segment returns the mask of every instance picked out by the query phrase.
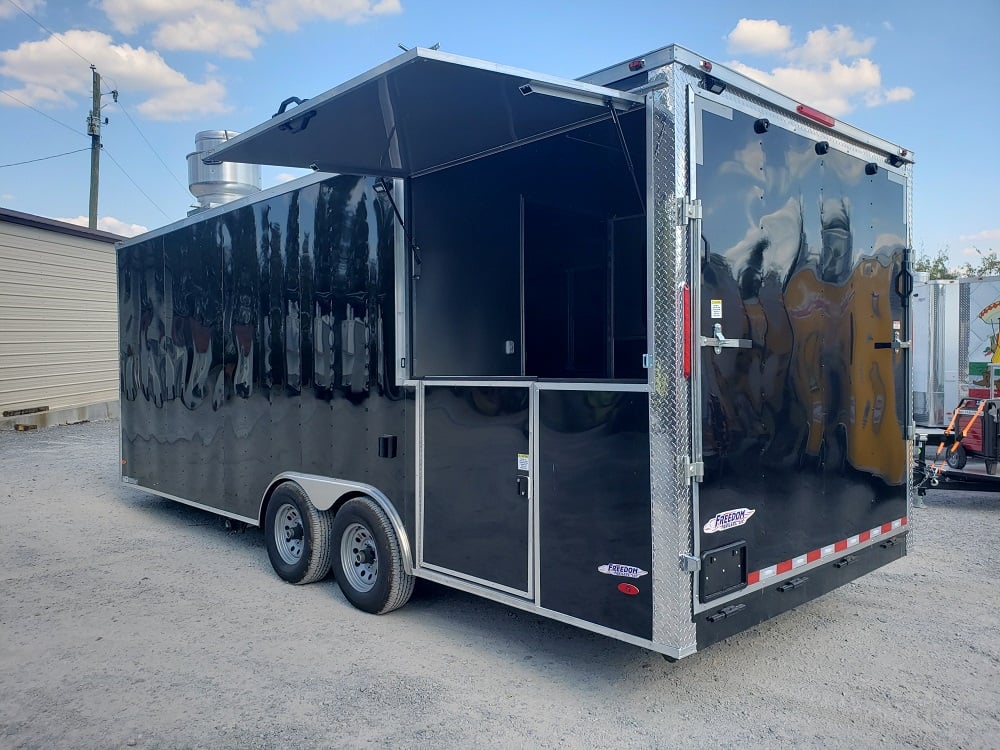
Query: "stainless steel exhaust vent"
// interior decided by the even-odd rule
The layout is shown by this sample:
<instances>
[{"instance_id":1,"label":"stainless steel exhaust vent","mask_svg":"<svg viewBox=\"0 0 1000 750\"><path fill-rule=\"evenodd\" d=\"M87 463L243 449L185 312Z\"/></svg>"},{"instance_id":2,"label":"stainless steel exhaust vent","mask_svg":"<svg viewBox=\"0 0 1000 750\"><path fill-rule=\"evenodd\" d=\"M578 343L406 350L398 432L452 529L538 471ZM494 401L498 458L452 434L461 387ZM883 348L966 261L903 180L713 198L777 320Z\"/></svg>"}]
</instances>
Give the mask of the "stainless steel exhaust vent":
<instances>
[{"instance_id":1,"label":"stainless steel exhaust vent","mask_svg":"<svg viewBox=\"0 0 1000 750\"><path fill-rule=\"evenodd\" d=\"M239 133L234 131L222 130L208 130L198 132L195 137L195 151L187 155L189 185L189 189L199 203L187 214L190 215L252 194L261 190L261 169L259 165L251 164L224 162L216 164L206 164L201 160L205 154L219 147Z\"/></svg>"}]
</instances>

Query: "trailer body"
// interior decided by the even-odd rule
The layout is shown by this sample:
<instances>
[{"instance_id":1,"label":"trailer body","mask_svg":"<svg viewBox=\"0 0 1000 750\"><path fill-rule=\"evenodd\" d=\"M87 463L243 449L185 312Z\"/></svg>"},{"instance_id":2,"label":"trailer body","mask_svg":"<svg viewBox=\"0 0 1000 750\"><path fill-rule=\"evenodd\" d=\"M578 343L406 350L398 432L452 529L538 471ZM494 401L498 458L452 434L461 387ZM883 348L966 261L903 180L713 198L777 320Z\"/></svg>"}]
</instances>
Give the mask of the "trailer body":
<instances>
[{"instance_id":1,"label":"trailer body","mask_svg":"<svg viewBox=\"0 0 1000 750\"><path fill-rule=\"evenodd\" d=\"M913 328L914 332L913 365L914 393L913 409L915 424L931 428L944 428L951 420L960 399L960 382L965 385L967 378L961 377L959 308L960 284L958 280L929 280L925 278L916 280L912 300Z\"/></svg>"},{"instance_id":2,"label":"trailer body","mask_svg":"<svg viewBox=\"0 0 1000 750\"><path fill-rule=\"evenodd\" d=\"M300 583L323 576L331 562L345 595L364 610L382 612L405 602L413 576L432 580L680 658L831 590L905 554L909 522L911 431L909 264L912 153L806 107L678 46L669 46L573 81L423 49L408 52L232 139L213 159L315 168L318 174L128 241L120 249L123 481L263 528L278 575Z\"/></svg>"},{"instance_id":3,"label":"trailer body","mask_svg":"<svg viewBox=\"0 0 1000 750\"><path fill-rule=\"evenodd\" d=\"M960 387L960 397L979 399L988 399L1000 396L1000 324L1000 276L976 278L963 278L959 280L958 324Z\"/></svg>"}]
</instances>

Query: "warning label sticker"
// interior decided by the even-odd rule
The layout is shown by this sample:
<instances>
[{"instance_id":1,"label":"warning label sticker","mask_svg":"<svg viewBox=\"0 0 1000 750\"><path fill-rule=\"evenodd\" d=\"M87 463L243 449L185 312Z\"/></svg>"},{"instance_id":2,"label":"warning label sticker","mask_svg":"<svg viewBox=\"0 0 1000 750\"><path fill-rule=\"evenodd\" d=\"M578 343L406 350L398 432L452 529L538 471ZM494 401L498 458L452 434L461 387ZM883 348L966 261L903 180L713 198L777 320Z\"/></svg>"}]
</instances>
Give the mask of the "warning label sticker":
<instances>
[{"instance_id":1,"label":"warning label sticker","mask_svg":"<svg viewBox=\"0 0 1000 750\"><path fill-rule=\"evenodd\" d=\"M722 312L722 299L712 299L710 303L711 313L711 319L720 319L723 317Z\"/></svg>"},{"instance_id":2,"label":"warning label sticker","mask_svg":"<svg viewBox=\"0 0 1000 750\"><path fill-rule=\"evenodd\" d=\"M528 454L518 454L517 459L517 471L530 471L530 462Z\"/></svg>"}]
</instances>

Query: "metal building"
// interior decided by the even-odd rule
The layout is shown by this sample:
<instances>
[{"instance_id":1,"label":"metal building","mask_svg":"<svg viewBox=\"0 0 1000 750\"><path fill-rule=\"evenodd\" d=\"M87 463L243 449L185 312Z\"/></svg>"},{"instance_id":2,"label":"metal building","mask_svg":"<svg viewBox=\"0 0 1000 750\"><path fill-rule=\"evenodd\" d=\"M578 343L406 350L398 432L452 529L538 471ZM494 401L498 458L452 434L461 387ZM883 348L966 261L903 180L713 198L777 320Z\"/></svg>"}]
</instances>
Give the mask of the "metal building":
<instances>
[{"instance_id":1,"label":"metal building","mask_svg":"<svg viewBox=\"0 0 1000 750\"><path fill-rule=\"evenodd\" d=\"M39 426L112 416L118 413L118 372L116 264L114 243L124 238L111 233L88 229L60 221L0 208L0 429L13 429L16 425Z\"/></svg>"}]
</instances>

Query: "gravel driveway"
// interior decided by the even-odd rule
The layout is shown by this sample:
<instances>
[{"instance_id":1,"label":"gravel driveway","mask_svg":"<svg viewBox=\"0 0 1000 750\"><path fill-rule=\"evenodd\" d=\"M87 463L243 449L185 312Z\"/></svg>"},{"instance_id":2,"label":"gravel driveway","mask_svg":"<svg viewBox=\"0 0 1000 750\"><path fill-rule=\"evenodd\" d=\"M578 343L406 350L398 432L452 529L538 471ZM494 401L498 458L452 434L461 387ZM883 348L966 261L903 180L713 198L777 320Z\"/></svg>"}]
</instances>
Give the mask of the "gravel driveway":
<instances>
[{"instance_id":1,"label":"gravel driveway","mask_svg":"<svg viewBox=\"0 0 1000 750\"><path fill-rule=\"evenodd\" d=\"M332 580L301 588L282 583L271 571L259 529L231 534L215 516L123 486L118 482L118 422L101 422L0 436L0 748L24 748L601 747L868 747L971 748L1000 747L1000 494L934 490L913 516L917 546L910 556L774 620L672 665L652 652L421 581L409 605L383 618L367 615L349 606Z\"/></svg>"}]
</instances>

